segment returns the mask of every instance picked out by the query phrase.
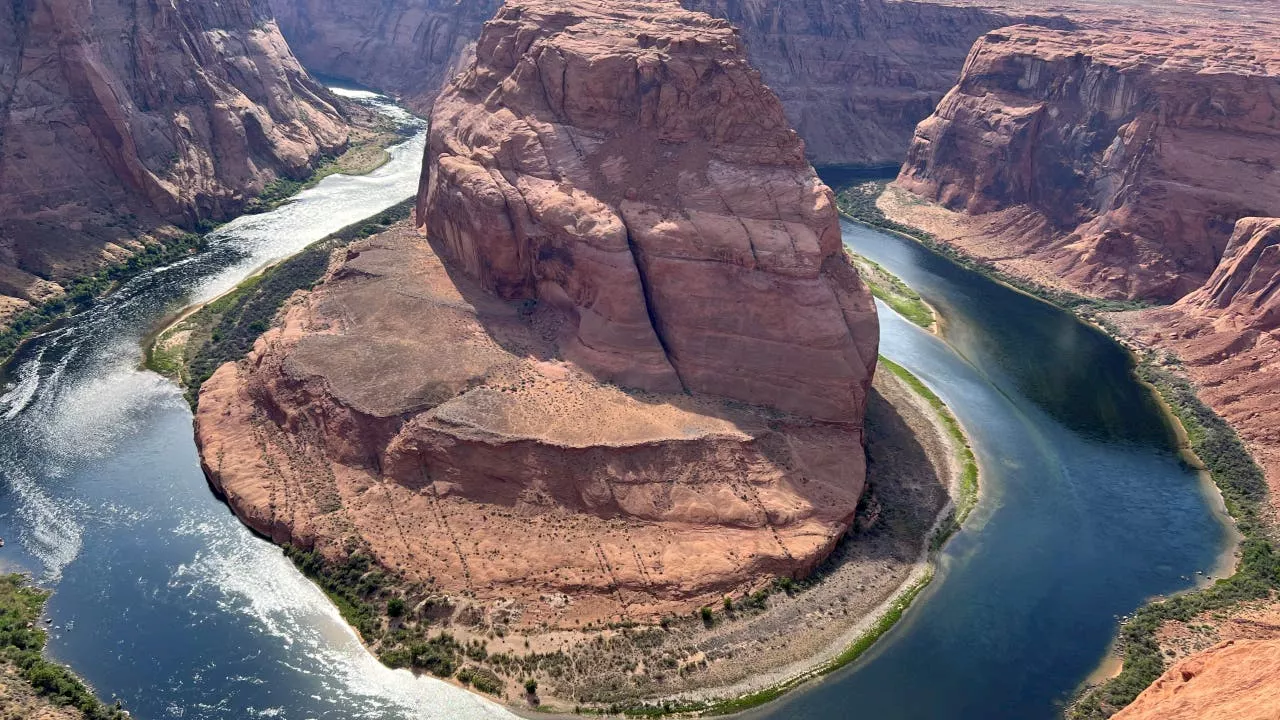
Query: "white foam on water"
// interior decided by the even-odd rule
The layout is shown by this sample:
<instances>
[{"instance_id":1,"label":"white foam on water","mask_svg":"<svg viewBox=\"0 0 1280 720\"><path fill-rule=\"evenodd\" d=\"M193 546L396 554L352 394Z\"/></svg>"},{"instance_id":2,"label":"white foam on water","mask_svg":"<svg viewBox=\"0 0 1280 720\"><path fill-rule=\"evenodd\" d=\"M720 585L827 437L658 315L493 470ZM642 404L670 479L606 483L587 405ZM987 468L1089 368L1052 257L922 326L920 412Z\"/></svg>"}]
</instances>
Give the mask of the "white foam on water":
<instances>
[{"instance_id":1,"label":"white foam on water","mask_svg":"<svg viewBox=\"0 0 1280 720\"><path fill-rule=\"evenodd\" d=\"M17 514L22 520L19 531L19 540L28 551L40 561L44 568L42 581L51 583L59 580L63 569L78 556L82 547L83 528L74 505L61 500L56 500L44 491L36 480L19 466L6 460L3 464L4 475L8 480L10 489L17 501Z\"/></svg>"},{"instance_id":2,"label":"white foam on water","mask_svg":"<svg viewBox=\"0 0 1280 720\"><path fill-rule=\"evenodd\" d=\"M179 533L202 535L201 549L193 560L177 568L169 585L176 588L189 587L191 593L212 587L217 589L220 610L242 615L259 630L289 648L289 662L281 662L294 672L320 678L328 691L322 698L344 709L347 717L377 720L394 717L471 720L516 717L501 706L433 678L415 676L407 670L388 669L368 651L321 590L298 572L278 548L251 535L231 517L223 521L191 518L179 524ZM260 717L275 717L280 709L258 711Z\"/></svg>"},{"instance_id":3,"label":"white foam on water","mask_svg":"<svg viewBox=\"0 0 1280 720\"><path fill-rule=\"evenodd\" d=\"M0 410L5 410L2 419L6 421L12 420L27 407L35 396L36 392L40 385L39 370L40 364L45 348L41 348L35 357L22 364L16 371L17 380L12 387L0 397Z\"/></svg>"}]
</instances>

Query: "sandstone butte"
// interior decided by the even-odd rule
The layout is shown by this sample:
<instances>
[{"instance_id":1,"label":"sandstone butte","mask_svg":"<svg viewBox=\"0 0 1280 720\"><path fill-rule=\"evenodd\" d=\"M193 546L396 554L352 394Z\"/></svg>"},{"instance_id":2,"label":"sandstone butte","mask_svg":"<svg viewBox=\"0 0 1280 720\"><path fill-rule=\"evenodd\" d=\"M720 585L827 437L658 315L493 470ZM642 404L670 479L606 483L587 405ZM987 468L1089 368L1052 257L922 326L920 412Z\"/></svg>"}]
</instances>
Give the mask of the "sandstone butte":
<instances>
[{"instance_id":1,"label":"sandstone butte","mask_svg":"<svg viewBox=\"0 0 1280 720\"><path fill-rule=\"evenodd\" d=\"M0 322L30 305L61 293L60 280L96 271L102 263L122 260L140 247L136 239L171 222L191 228L200 219L226 219L276 177L302 177L319 157L347 143L346 121L330 95L306 75L279 33L264 0L191 0L179 3L134 3L117 0L36 0L0 8L0 235Z\"/></svg>"},{"instance_id":2,"label":"sandstone butte","mask_svg":"<svg viewBox=\"0 0 1280 720\"><path fill-rule=\"evenodd\" d=\"M902 2L895 0L779 0L745 3L722 0L683 0L684 8L726 19L740 29L751 61L782 101L787 117L805 140L810 159L818 165L895 166L900 163L916 124L928 115L955 81L972 42L987 31L1020 22L1070 27L1056 6L1024 10L1026 3L994 2L978 8L964 2ZM272 0L272 6L291 47L311 69L354 79L403 97L406 103L424 113L473 46L482 25L500 5L499 0L390 0L356 3L339 0Z\"/></svg>"},{"instance_id":3,"label":"sandstone butte","mask_svg":"<svg viewBox=\"0 0 1280 720\"><path fill-rule=\"evenodd\" d=\"M242 519L278 542L312 546L334 560L359 547L413 584L474 603L518 626L657 619L760 586L774 576L804 576L829 553L853 519L864 484L863 414L876 359L878 329L871 296L843 255L833 195L817 178L776 97L747 62L740 37L728 24L663 0L600 3L529 0L507 3L484 28L472 62L435 103L418 204L420 233L403 226L336 254L325 282L292 303L244 361L223 365L201 391L196 427L206 473Z\"/></svg>"}]
</instances>

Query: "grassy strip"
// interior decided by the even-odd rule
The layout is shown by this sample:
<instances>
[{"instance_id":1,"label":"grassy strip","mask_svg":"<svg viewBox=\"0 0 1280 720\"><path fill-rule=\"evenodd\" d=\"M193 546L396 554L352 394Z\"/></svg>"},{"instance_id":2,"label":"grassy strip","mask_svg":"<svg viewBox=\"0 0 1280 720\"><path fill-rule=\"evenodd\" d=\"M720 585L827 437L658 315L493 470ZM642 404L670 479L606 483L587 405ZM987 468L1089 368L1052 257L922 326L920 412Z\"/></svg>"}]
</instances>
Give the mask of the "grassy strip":
<instances>
[{"instance_id":1,"label":"grassy strip","mask_svg":"<svg viewBox=\"0 0 1280 720\"><path fill-rule=\"evenodd\" d=\"M412 197L373 217L346 227L312 244L293 256L242 282L237 288L213 301L192 315L164 331L146 352L145 367L174 379L184 386L188 401L195 407L200 387L223 363L240 359L250 350L257 339L271 324L282 305L295 291L309 289L322 279L327 269L330 255L334 249L383 231L391 224L408 218L413 205ZM175 335L188 332L185 342L174 342Z\"/></svg>"},{"instance_id":2,"label":"grassy strip","mask_svg":"<svg viewBox=\"0 0 1280 720\"><path fill-rule=\"evenodd\" d=\"M45 659L42 654L48 636L40 626L40 618L49 593L31 586L23 575L11 574L0 576L0 663L13 667L19 679L29 685L36 694L59 706L70 706L79 710L87 720L122 720L128 715L117 707L109 707L100 702L76 676L63 666Z\"/></svg>"},{"instance_id":3,"label":"grassy strip","mask_svg":"<svg viewBox=\"0 0 1280 720\"><path fill-rule=\"evenodd\" d=\"M1188 622L1206 611L1225 609L1243 602L1268 598L1280 589L1280 553L1268 537L1268 528L1263 514L1268 491L1263 474L1234 430L1199 399L1192 384L1146 359L1138 367L1138 375L1156 388L1185 428L1192 451L1203 461L1223 496L1227 508L1243 537L1240 562L1235 574L1208 587L1146 605L1121 627L1119 646L1124 657L1121 673L1087 692L1069 711L1071 720L1102 720L1130 703L1166 670L1156 633L1166 621Z\"/></svg>"},{"instance_id":4,"label":"grassy strip","mask_svg":"<svg viewBox=\"0 0 1280 720\"><path fill-rule=\"evenodd\" d=\"M23 342L52 324L91 307L103 296L124 282L151 268L172 263L206 247L204 235L184 234L170 241L147 243L144 249L123 262L108 265L92 275L75 278L64 286L64 294L27 309L15 316L0 333L0 367L8 362Z\"/></svg>"},{"instance_id":5,"label":"grassy strip","mask_svg":"<svg viewBox=\"0 0 1280 720\"><path fill-rule=\"evenodd\" d=\"M842 189L837 195L837 205L841 213L851 220L883 230L904 236L921 243L938 254L967 269L1063 308L1083 313L1091 313L1142 309L1151 305L1138 301L1097 299L1042 285L1004 272L956 248L917 228L899 223L887 218L875 202L887 187L887 181L871 181Z\"/></svg>"},{"instance_id":6,"label":"grassy strip","mask_svg":"<svg viewBox=\"0 0 1280 720\"><path fill-rule=\"evenodd\" d=\"M891 307L896 312L905 317L911 322L927 330L932 328L935 322L934 312L921 296L899 278L877 263L846 248L847 255L874 296Z\"/></svg>"},{"instance_id":7,"label":"grassy strip","mask_svg":"<svg viewBox=\"0 0 1280 720\"><path fill-rule=\"evenodd\" d=\"M924 397L937 414L957 448L957 456L961 469L960 495L955 501L956 508L952 517L940 528L933 541L936 549L961 526L977 503L979 486L979 474L977 461L967 437L958 421L944 402L918 378L903 367L882 356L879 360L880 366L887 369L905 382L918 394Z\"/></svg>"}]
</instances>

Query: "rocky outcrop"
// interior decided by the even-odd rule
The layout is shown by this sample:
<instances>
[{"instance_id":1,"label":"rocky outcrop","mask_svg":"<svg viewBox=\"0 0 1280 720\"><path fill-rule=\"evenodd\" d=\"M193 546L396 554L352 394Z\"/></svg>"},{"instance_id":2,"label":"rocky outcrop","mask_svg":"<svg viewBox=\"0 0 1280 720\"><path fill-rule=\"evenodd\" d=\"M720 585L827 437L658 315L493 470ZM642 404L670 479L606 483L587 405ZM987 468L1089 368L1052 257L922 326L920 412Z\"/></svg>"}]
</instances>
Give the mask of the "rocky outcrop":
<instances>
[{"instance_id":1,"label":"rocky outcrop","mask_svg":"<svg viewBox=\"0 0 1280 720\"><path fill-rule=\"evenodd\" d=\"M935 2L900 2L893 0L773 0L751 3L722 0L683 0L684 7L728 20L741 30L751 61L782 101L791 122L805 140L811 161L825 165L898 166L916 126L955 82L970 46L984 32L1020 21L1066 26L1069 22L1051 14L1038 16L1016 9L1003 10ZM351 4L334 0L273 0L273 6L289 43L308 67L402 95L411 106L426 111L480 33L482 23L499 7L496 0L463 3L441 0L384 0Z\"/></svg>"},{"instance_id":2,"label":"rocky outcrop","mask_svg":"<svg viewBox=\"0 0 1280 720\"><path fill-rule=\"evenodd\" d=\"M608 13L559 13L537 4L509 4L487 26L479 42L476 63L450 85L435 106L417 218L460 264L501 297L551 302L574 318L564 346L567 356L602 379L660 392L687 391L714 394L828 420L858 423L875 357L876 323L867 292L844 257L832 193L817 179L778 101L746 62L738 35L724 22L657 2L632 4L620 18Z\"/></svg>"},{"instance_id":3,"label":"rocky outcrop","mask_svg":"<svg viewBox=\"0 0 1280 720\"><path fill-rule=\"evenodd\" d=\"M997 219L986 228L986 246L971 247L988 259L1020 258L1077 291L1109 297L1172 301L1201 286L1217 266L1237 219L1251 215L1280 215L1280 54L1266 37L1252 37L1240 29L1233 37L1205 28L1184 35L1130 30L1068 32L1020 25L987 34L971 51L959 83L919 127L897 185L953 210Z\"/></svg>"},{"instance_id":4,"label":"rocky outcrop","mask_svg":"<svg viewBox=\"0 0 1280 720\"><path fill-rule=\"evenodd\" d=\"M1114 716L1115 720L1273 720L1280 711L1280 640L1231 640L1173 666L1128 707Z\"/></svg>"},{"instance_id":5,"label":"rocky outcrop","mask_svg":"<svg viewBox=\"0 0 1280 720\"><path fill-rule=\"evenodd\" d=\"M1280 217L1249 217L1238 221L1219 265L1205 285L1182 300L1178 305L1187 311L1218 320L1226 320L1229 324L1262 332L1269 332L1280 329Z\"/></svg>"},{"instance_id":6,"label":"rocky outcrop","mask_svg":"<svg viewBox=\"0 0 1280 720\"><path fill-rule=\"evenodd\" d=\"M234 0L147 4L116 1L40 0L6 5L0 12L0 188L0 293L33 302L61 291L52 281L95 270L104 260L121 259L136 248L135 237L165 223L192 227L198 220L226 218L276 177L302 177L319 157L346 144L346 123L327 92L305 74L282 39L263 0Z\"/></svg>"},{"instance_id":7,"label":"rocky outcrop","mask_svg":"<svg viewBox=\"0 0 1280 720\"><path fill-rule=\"evenodd\" d=\"M436 103L418 212L427 239L405 226L360 243L336 258L324 283L292 305L245 362L223 366L201 391L196 428L206 472L245 521L278 541L316 547L333 558L361 546L405 578L527 625L658 618L758 587L772 577L806 575L828 554L851 523L864 485L863 414L876 355L877 329L871 297L843 257L831 192L818 181L779 105L745 61L737 35L724 23L663 0L603 4L530 1L508 3L486 27L474 62Z\"/></svg>"},{"instance_id":8,"label":"rocky outcrop","mask_svg":"<svg viewBox=\"0 0 1280 720\"><path fill-rule=\"evenodd\" d=\"M1239 432L1267 476L1272 504L1280 511L1280 334L1280 294L1276 293L1280 285L1280 217L1250 217L1238 221L1220 264L1206 284L1171 306L1115 315L1111 318L1141 345L1170 352L1182 359L1185 371L1198 387L1200 397Z\"/></svg>"}]
</instances>

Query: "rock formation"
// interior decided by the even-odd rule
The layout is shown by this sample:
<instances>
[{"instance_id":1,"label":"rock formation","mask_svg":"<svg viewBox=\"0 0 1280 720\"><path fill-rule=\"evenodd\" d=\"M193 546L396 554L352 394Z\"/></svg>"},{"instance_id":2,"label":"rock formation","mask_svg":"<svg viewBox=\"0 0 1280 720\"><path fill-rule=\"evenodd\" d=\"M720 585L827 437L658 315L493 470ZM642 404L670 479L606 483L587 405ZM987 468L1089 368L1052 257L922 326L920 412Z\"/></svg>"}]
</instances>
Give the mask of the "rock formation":
<instances>
[{"instance_id":1,"label":"rock formation","mask_svg":"<svg viewBox=\"0 0 1280 720\"><path fill-rule=\"evenodd\" d=\"M1220 264L1205 285L1171 306L1115 315L1112 319L1143 345L1172 352L1184 361L1185 371L1200 389L1201 398L1236 429L1266 473L1274 506L1280 511L1280 338L1275 335L1280 326L1280 218L1255 217L1239 219Z\"/></svg>"},{"instance_id":2,"label":"rock formation","mask_svg":"<svg viewBox=\"0 0 1280 720\"><path fill-rule=\"evenodd\" d=\"M727 24L663 0L603 4L529 0L506 4L481 35L476 59L435 104L418 214L426 240L405 226L357 245L336 259L325 282L292 306L243 363L224 365L201 391L196 429L208 475L245 521L278 541L314 546L331 557L366 546L383 565L449 596L469 595L525 624L657 617L757 587L772 576L806 574L826 555L851 523L863 486L862 416L877 352L873 301L842 254L832 193L818 181L778 102L746 62L738 36Z\"/></svg>"},{"instance_id":3,"label":"rock formation","mask_svg":"<svg viewBox=\"0 0 1280 720\"><path fill-rule=\"evenodd\" d=\"M987 34L972 49L958 84L918 129L897 185L953 210L992 218L971 248L989 259L1016 258L1081 292L1109 297L1172 301L1199 287L1216 267L1238 218L1280 213L1280 56L1271 40L1242 31L1228 37L1203 29L1189 36L1132 30L1067 32L1020 25Z\"/></svg>"},{"instance_id":4,"label":"rock formation","mask_svg":"<svg viewBox=\"0 0 1280 720\"><path fill-rule=\"evenodd\" d=\"M327 92L310 80L288 50L263 0L206 0L138 5L121 1L37 0L0 8L0 246L0 295L11 297L0 305L0 314L60 292L56 280L91 271L108 259L120 260L136 247L135 236L168 222L192 226L197 220L227 218L277 176L300 177L322 155L346 143L346 123Z\"/></svg>"},{"instance_id":5,"label":"rock formation","mask_svg":"<svg viewBox=\"0 0 1280 720\"><path fill-rule=\"evenodd\" d=\"M633 39L610 29L611 15L560 15L517 3L501 10L479 39L477 62L453 83L435 105L418 218L459 263L504 299L536 298L562 308L576 325L565 346L567 356L602 379L660 392L687 391L715 394L829 420L854 421L861 417L866 384L874 364L875 320L861 283L843 255L832 195L815 176L778 102L743 58L738 37L725 23L697 13L677 13L678 22L664 23L645 17L643 3L624 17Z\"/></svg>"},{"instance_id":6,"label":"rock formation","mask_svg":"<svg viewBox=\"0 0 1280 720\"><path fill-rule=\"evenodd\" d=\"M1280 711L1280 640L1231 640L1182 662L1171 668L1128 707L1114 716L1114 720L1273 720Z\"/></svg>"},{"instance_id":7,"label":"rock formation","mask_svg":"<svg viewBox=\"0 0 1280 720\"><path fill-rule=\"evenodd\" d=\"M789 118L805 140L811 161L825 165L895 166L900 163L915 125L932 111L939 99L955 82L969 48L984 32L1017 22L1037 22L1066 26L1062 18L936 2L901 2L893 0L772 0L752 4L722 0L683 0L684 7L728 20L741 30L752 63L761 71L767 84L780 96ZM374 3L349 3L336 0L272 0L282 28L292 47L308 67L402 95L409 104L425 112L499 3L495 0L461 3L438 0L386 0Z\"/></svg>"}]
</instances>

